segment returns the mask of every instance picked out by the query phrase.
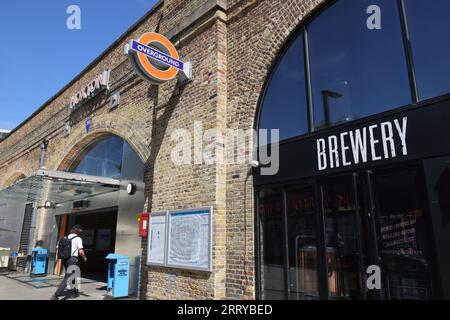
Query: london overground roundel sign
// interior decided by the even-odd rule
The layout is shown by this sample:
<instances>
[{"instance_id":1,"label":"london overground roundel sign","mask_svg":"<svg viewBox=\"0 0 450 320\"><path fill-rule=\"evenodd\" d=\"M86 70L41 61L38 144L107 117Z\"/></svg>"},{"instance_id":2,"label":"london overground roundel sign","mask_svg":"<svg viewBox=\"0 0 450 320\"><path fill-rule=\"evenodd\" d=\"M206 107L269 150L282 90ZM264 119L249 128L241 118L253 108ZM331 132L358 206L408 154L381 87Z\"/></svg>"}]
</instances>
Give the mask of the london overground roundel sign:
<instances>
[{"instance_id":1,"label":"london overground roundel sign","mask_svg":"<svg viewBox=\"0 0 450 320\"><path fill-rule=\"evenodd\" d=\"M146 33L137 40L132 40L125 48L125 52L130 58L130 60L137 73L144 78L154 84L160 84L175 78L178 75L181 81L185 81L191 79L191 62L182 62L175 47L167 38L160 34L156 33Z\"/></svg>"}]
</instances>

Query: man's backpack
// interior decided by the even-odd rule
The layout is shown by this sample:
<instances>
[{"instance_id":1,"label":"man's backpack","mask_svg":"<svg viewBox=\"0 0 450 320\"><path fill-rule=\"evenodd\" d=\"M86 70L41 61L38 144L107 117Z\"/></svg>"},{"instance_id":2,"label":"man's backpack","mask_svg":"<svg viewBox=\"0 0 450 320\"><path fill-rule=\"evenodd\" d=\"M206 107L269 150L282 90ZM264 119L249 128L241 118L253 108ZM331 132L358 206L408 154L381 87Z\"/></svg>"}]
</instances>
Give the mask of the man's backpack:
<instances>
[{"instance_id":1,"label":"man's backpack","mask_svg":"<svg viewBox=\"0 0 450 320\"><path fill-rule=\"evenodd\" d=\"M72 251L72 240L76 238L77 238L77 236L70 239L67 237L65 237L58 242L58 258L62 260L62 261L66 261L71 258L73 254Z\"/></svg>"}]
</instances>

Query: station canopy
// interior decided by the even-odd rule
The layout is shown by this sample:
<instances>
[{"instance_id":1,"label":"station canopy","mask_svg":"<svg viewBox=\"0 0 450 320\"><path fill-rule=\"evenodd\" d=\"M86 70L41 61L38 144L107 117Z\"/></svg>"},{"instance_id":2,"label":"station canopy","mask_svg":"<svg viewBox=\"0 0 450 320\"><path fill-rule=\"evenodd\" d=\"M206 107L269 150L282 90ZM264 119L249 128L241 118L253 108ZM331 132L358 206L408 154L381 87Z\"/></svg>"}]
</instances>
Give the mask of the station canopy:
<instances>
[{"instance_id":1,"label":"station canopy","mask_svg":"<svg viewBox=\"0 0 450 320\"><path fill-rule=\"evenodd\" d=\"M0 202L17 201L33 202L42 200L51 202L55 204L62 204L67 202L71 202L79 200L84 200L99 195L119 191L120 187L120 180L110 178L93 176L79 174L66 172L42 170L38 170L35 175L22 179L6 189L0 191Z\"/></svg>"}]
</instances>

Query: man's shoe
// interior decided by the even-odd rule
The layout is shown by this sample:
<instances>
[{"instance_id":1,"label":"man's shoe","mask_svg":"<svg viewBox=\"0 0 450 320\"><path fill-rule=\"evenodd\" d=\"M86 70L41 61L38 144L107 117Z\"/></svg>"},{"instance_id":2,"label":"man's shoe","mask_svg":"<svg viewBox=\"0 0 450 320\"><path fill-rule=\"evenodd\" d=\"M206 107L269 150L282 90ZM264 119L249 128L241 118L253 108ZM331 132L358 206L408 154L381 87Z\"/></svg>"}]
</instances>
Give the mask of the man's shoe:
<instances>
[{"instance_id":1,"label":"man's shoe","mask_svg":"<svg viewBox=\"0 0 450 320\"><path fill-rule=\"evenodd\" d=\"M59 300L57 296L53 295L52 295L50 299L51 300Z\"/></svg>"},{"instance_id":2,"label":"man's shoe","mask_svg":"<svg viewBox=\"0 0 450 320\"><path fill-rule=\"evenodd\" d=\"M75 299L79 297L80 295L81 294L77 291L75 292L71 295L71 298Z\"/></svg>"}]
</instances>

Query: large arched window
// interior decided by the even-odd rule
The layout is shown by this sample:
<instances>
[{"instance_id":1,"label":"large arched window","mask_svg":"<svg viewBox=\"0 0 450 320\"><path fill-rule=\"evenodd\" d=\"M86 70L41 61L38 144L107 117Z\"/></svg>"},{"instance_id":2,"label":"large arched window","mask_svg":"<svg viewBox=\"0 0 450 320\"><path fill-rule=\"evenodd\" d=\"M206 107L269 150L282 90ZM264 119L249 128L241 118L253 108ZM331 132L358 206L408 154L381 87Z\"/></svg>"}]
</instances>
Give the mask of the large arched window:
<instances>
[{"instance_id":1,"label":"large arched window","mask_svg":"<svg viewBox=\"0 0 450 320\"><path fill-rule=\"evenodd\" d=\"M303 35L300 35L291 42L274 70L265 94L259 125L260 129L280 129L280 140L288 139L308 132L307 103L305 75L303 60L304 49L303 42Z\"/></svg>"},{"instance_id":2,"label":"large arched window","mask_svg":"<svg viewBox=\"0 0 450 320\"><path fill-rule=\"evenodd\" d=\"M99 141L86 150L85 151L71 171L78 173L87 175L100 176L120 179L122 172L122 165L124 149L129 144L118 136L110 136Z\"/></svg>"},{"instance_id":3,"label":"large arched window","mask_svg":"<svg viewBox=\"0 0 450 320\"><path fill-rule=\"evenodd\" d=\"M346 0L340 0L329 9L325 11L308 25L308 32L310 53L311 75L315 128L320 129L367 116L412 103L405 54L403 45L399 12L396 1ZM367 27L367 10L374 2L379 4L381 15L381 30L372 30Z\"/></svg>"},{"instance_id":4,"label":"large arched window","mask_svg":"<svg viewBox=\"0 0 450 320\"><path fill-rule=\"evenodd\" d=\"M294 39L288 43L276 64L266 86L260 108L258 125L258 129L279 129L281 141L310 132L323 129L400 107L405 107L426 99L433 98L450 93L450 60L450 44L445 40L450 31L450 21L446 14L450 8L450 2L446 0L427 1L422 0L389 1L381 0L338 0L332 2L326 9L302 25Z\"/></svg>"}]
</instances>

